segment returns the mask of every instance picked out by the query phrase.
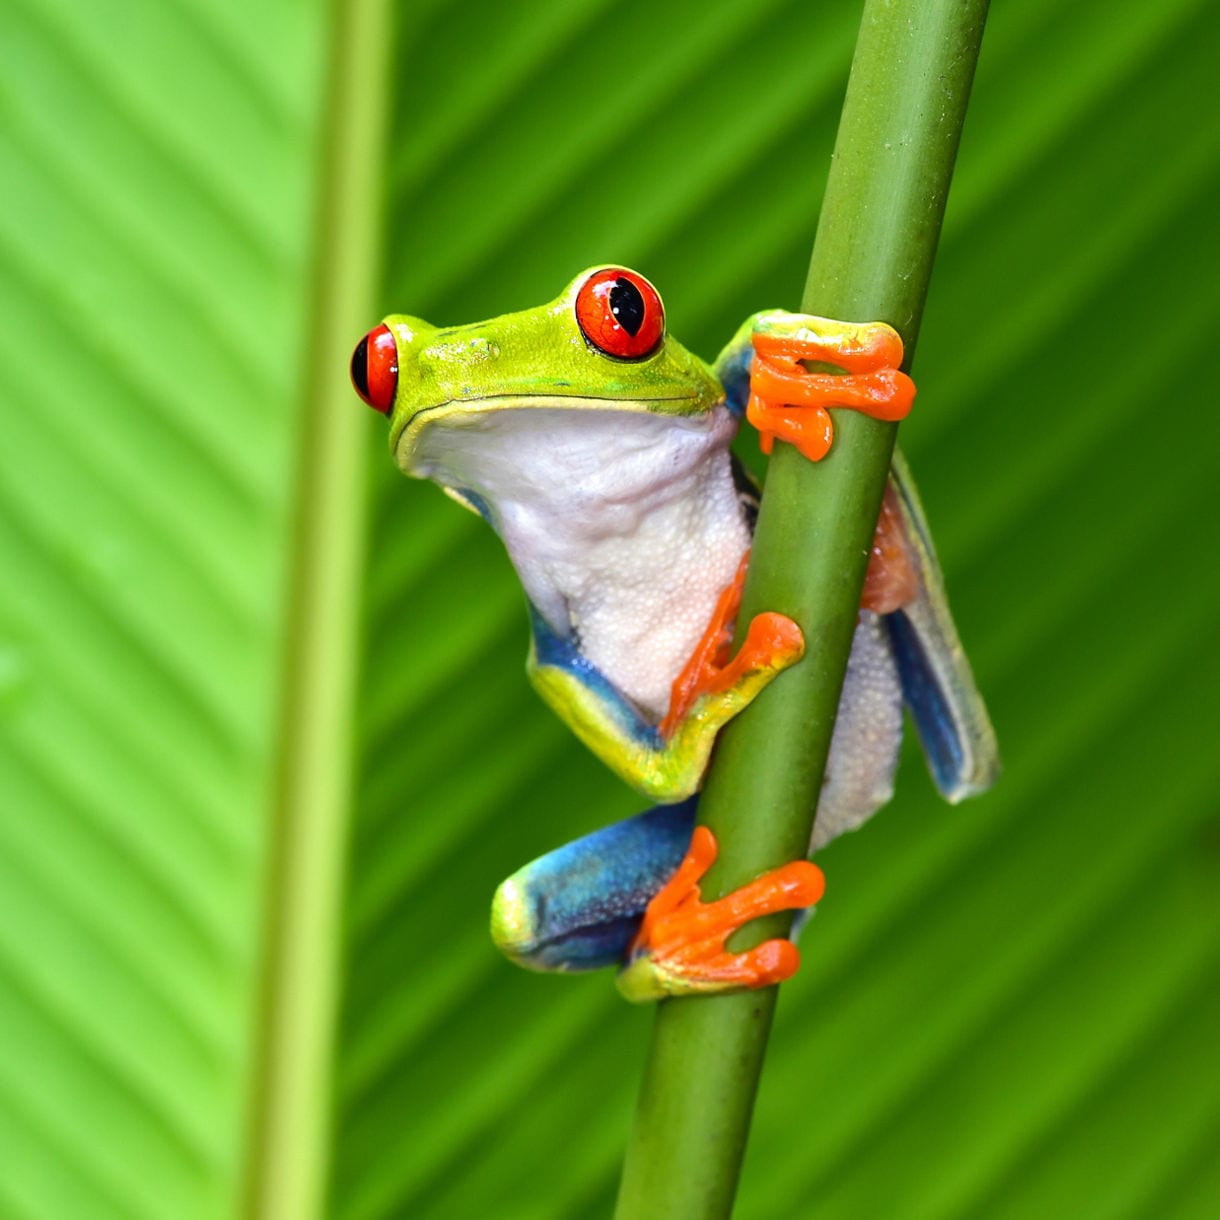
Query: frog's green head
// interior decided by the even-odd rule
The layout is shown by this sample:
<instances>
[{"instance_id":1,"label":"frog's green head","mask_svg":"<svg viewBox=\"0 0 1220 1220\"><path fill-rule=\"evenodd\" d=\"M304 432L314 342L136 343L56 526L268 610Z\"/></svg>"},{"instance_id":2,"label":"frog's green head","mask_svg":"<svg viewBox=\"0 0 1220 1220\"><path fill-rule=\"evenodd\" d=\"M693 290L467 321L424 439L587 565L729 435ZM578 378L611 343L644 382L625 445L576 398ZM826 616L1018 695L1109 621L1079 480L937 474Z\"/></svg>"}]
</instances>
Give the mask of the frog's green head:
<instances>
[{"instance_id":1,"label":"frog's green head","mask_svg":"<svg viewBox=\"0 0 1220 1220\"><path fill-rule=\"evenodd\" d=\"M488 413L517 408L559 408L689 416L708 412L724 398L722 388L708 367L666 334L662 301L647 279L622 267L598 267L579 274L553 303L466 326L439 328L411 316L392 315L359 342L351 362L352 381L363 400L390 418L390 444L402 468L417 474L413 459L424 432L434 424L478 427Z\"/></svg>"}]
</instances>

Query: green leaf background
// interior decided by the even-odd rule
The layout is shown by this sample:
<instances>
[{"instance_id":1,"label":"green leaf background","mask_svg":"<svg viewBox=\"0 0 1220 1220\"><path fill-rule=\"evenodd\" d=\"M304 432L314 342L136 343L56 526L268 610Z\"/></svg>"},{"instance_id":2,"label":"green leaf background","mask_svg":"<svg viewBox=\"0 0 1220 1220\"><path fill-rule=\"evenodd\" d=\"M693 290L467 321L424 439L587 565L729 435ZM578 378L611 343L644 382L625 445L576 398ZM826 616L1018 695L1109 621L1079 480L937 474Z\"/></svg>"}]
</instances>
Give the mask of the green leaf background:
<instances>
[{"instance_id":1,"label":"green leaf background","mask_svg":"<svg viewBox=\"0 0 1220 1220\"><path fill-rule=\"evenodd\" d=\"M523 602L494 539L473 517L392 469L378 421L342 388L342 349L389 307L455 323L546 300L579 268L606 258L637 264L662 287L674 332L709 357L748 310L798 301L859 13L854 3L418 1L396 9L222 0L10 0L0 17L0 1209L3 1220L267 1220L598 1216L609 1212L651 1018L619 1003L608 977L532 977L497 958L484 927L495 882L533 855L641 805L588 757L525 687ZM829 894L803 941L804 967L782 997L738 1206L741 1218L1208 1217L1220 1214L1220 697L1216 669L1220 576L1213 524L1220 430L1211 360L1220 323L1220 129L1214 99L1220 11L1200 0L1033 0L993 7L916 364L922 397L902 437L923 489L962 630L1003 742L1007 772L992 795L955 810L939 805L912 748L891 810L823 854Z\"/></svg>"}]
</instances>

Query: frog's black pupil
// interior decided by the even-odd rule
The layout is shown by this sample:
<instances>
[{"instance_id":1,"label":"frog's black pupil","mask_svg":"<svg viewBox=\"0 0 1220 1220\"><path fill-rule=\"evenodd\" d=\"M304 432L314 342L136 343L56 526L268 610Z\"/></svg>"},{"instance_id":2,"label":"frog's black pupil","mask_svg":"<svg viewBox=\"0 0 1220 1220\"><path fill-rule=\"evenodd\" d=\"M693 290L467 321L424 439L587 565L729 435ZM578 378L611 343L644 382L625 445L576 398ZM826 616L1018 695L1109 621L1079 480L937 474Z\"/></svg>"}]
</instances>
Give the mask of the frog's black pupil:
<instances>
[{"instance_id":1,"label":"frog's black pupil","mask_svg":"<svg viewBox=\"0 0 1220 1220\"><path fill-rule=\"evenodd\" d=\"M368 344L367 335L360 340L353 353L351 364L351 377L360 395L367 400L369 395L367 371L367 350Z\"/></svg>"},{"instance_id":2,"label":"frog's black pupil","mask_svg":"<svg viewBox=\"0 0 1220 1220\"><path fill-rule=\"evenodd\" d=\"M610 310L619 324L633 337L638 333L644 321L646 308L643 297L636 285L621 276L616 281L609 295Z\"/></svg>"}]
</instances>

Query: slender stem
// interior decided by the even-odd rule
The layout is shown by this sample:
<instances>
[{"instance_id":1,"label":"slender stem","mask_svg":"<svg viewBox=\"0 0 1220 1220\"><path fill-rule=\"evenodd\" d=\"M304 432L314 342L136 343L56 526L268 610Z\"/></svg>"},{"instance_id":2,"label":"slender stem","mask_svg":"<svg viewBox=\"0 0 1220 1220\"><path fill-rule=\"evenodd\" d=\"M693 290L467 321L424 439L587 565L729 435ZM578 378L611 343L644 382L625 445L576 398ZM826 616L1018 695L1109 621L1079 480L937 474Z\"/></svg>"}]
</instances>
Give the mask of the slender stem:
<instances>
[{"instance_id":1,"label":"slender stem","mask_svg":"<svg viewBox=\"0 0 1220 1220\"><path fill-rule=\"evenodd\" d=\"M740 622L767 608L789 614L802 626L808 645L807 659L779 678L722 733L699 813L718 836L722 858L703 888L714 897L807 850L896 427L838 410L835 446L816 468L788 446L778 446L768 473ZM986 15L987 0L867 0L803 302L805 311L852 320L886 320L903 334L908 362L916 338ZM720 997L665 1001L658 1011L620 1189L617 1220L663 1215L669 1220L712 1220L730 1216L776 997L775 989ZM759 920L737 937L742 948L788 931L788 916Z\"/></svg>"},{"instance_id":2,"label":"slender stem","mask_svg":"<svg viewBox=\"0 0 1220 1220\"><path fill-rule=\"evenodd\" d=\"M330 1071L337 986L340 885L351 781L350 719L356 673L359 574L363 534L364 420L345 375L353 341L368 324L375 295L380 237L379 194L388 64L371 49L384 45L388 16L385 0L331 2L327 91L319 103L326 117L318 161L319 205L314 236L313 318L303 346L300 435L293 539L285 598L286 637L279 711L277 772L266 852L268 867L261 977L265 979L255 1018L240 1214L247 1220L314 1220L322 1215L329 1153Z\"/></svg>"}]
</instances>

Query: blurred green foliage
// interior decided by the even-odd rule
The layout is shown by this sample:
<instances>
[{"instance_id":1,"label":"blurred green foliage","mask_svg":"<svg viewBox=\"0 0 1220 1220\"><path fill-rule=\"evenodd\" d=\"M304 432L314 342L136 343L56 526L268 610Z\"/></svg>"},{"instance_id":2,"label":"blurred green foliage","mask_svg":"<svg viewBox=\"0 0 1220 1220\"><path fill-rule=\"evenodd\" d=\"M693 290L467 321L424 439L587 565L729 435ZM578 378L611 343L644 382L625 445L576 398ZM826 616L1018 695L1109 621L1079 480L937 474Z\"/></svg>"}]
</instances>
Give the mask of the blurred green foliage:
<instances>
[{"instance_id":1,"label":"blurred green foliage","mask_svg":"<svg viewBox=\"0 0 1220 1220\"><path fill-rule=\"evenodd\" d=\"M912 750L892 810L823 854L829 894L803 941L805 965L783 994L739 1201L741 1218L1208 1217L1220 1213L1220 821L1220 702L1215 663L1220 578L1210 526L1220 442L1208 361L1220 323L1220 123L1212 100L1220 11L1200 0L1030 0L993 9L918 354L919 406L902 431L937 537L962 633L993 711L1008 768L994 794L954 811L938 804ZM239 1214L248 1149L268 870L294 847L271 834L290 556L304 498L294 481L319 242L341 255L351 235L316 221L331 9L283 3L13 0L0 18L0 412L0 1216L17 1220L219 1220ZM641 805L577 746L525 687L523 602L491 533L431 489L399 478L370 413L364 612L332 640L337 662L357 649L361 675L351 739L356 777L335 988L286 998L301 1009L338 1007L327 1214L336 1220L607 1215L650 1018L619 1003L607 977L531 977L498 959L485 935L486 902L498 879L538 852ZM547 300L578 268L606 258L638 265L662 288L674 332L709 356L748 310L798 301L859 12L851 3L432 3L402 5L394 40L385 190L384 292L351 336L390 307L456 323Z\"/></svg>"}]
</instances>

